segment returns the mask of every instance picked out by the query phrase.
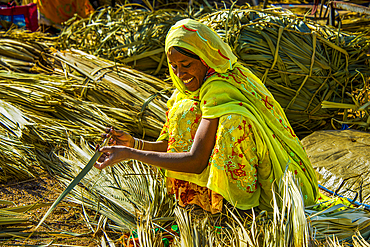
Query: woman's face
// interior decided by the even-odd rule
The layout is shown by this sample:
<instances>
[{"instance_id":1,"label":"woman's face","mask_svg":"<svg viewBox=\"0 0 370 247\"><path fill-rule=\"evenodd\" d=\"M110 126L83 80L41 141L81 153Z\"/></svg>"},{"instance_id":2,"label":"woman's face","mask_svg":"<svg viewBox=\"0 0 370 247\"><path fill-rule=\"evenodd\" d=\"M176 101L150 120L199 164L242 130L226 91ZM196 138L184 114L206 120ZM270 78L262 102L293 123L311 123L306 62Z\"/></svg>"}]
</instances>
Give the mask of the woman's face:
<instances>
[{"instance_id":1,"label":"woman's face","mask_svg":"<svg viewBox=\"0 0 370 247\"><path fill-rule=\"evenodd\" d=\"M202 60L192 58L185 55L172 48L170 48L167 54L168 61L175 75L179 77L189 91L195 91L200 88L203 83L204 78L208 69L201 61Z\"/></svg>"}]
</instances>

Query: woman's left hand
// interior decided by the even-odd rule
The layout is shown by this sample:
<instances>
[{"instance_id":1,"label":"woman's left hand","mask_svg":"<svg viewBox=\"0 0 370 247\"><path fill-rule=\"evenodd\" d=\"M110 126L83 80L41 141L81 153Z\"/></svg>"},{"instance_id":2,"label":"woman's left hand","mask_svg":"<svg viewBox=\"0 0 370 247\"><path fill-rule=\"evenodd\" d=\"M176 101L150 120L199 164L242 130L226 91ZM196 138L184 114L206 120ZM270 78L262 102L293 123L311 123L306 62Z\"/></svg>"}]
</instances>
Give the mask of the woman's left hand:
<instances>
[{"instance_id":1,"label":"woman's left hand","mask_svg":"<svg viewBox=\"0 0 370 247\"><path fill-rule=\"evenodd\" d=\"M96 168L101 170L108 166L112 166L115 164L125 160L128 158L128 154L129 150L127 147L123 146L106 146L99 149L99 151L103 153L94 166L96 167Z\"/></svg>"}]
</instances>

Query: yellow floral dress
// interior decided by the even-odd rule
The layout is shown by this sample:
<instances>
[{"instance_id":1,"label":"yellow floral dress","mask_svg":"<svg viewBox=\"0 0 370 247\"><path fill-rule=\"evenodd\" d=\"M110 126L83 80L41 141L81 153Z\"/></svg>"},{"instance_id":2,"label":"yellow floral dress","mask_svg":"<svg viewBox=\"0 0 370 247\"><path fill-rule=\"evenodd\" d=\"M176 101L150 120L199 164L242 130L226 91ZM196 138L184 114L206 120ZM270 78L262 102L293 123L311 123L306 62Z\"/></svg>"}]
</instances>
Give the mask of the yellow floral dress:
<instances>
[{"instance_id":1,"label":"yellow floral dress","mask_svg":"<svg viewBox=\"0 0 370 247\"><path fill-rule=\"evenodd\" d=\"M250 203L250 208L259 205L260 189L261 185L257 181L257 166L270 166L269 158L265 160L265 164L261 164L256 152L256 146L253 133L252 122L247 118L237 114L231 114L220 117L219 121L219 125L216 136L216 143L209 161L210 172L206 174L210 180L216 181L220 179L227 180L230 188L234 187L245 192L245 197ZM190 151L198 126L201 120L202 114L197 101L189 99L184 99L175 103L171 109L167 112L167 120L158 140L168 140L168 148L167 152L186 152ZM217 213L222 211L223 203L223 196L213 191L205 186L200 186L194 183L170 177L167 177L167 189L170 194L174 194L180 205L183 206L195 204L212 213ZM227 193L232 193L232 189L224 192ZM208 187L212 187L212 181ZM173 175L176 172L169 172Z\"/></svg>"}]
</instances>

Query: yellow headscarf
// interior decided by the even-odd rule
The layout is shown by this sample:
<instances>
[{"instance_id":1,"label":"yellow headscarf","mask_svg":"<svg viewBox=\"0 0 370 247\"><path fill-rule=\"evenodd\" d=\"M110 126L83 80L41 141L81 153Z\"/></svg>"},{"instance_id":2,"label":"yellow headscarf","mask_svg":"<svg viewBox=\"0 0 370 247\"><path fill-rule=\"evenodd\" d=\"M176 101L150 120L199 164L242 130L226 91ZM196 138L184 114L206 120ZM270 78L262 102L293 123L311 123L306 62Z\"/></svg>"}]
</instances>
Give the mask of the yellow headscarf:
<instances>
[{"instance_id":1,"label":"yellow headscarf","mask_svg":"<svg viewBox=\"0 0 370 247\"><path fill-rule=\"evenodd\" d=\"M252 120L258 130L262 134L264 145L267 149L272 166L273 176L278 183L287 168L293 171L304 171L296 174L299 179L306 204L310 205L315 203L318 195L318 186L315 173L304 149L301 143L291 127L280 105L257 77L246 68L239 64L230 47L211 29L205 25L190 19L185 19L176 23L170 30L166 38L165 48L166 54L171 46L176 46L185 48L195 53L217 72L208 78L198 90L194 92L188 91L180 79L170 70L170 74L174 84L178 91L176 95L169 103L169 108L174 101L184 98L189 98L199 100L203 118L216 118L228 114L239 114ZM261 154L267 150L260 150L257 149ZM188 174L183 177L188 178Z\"/></svg>"}]
</instances>

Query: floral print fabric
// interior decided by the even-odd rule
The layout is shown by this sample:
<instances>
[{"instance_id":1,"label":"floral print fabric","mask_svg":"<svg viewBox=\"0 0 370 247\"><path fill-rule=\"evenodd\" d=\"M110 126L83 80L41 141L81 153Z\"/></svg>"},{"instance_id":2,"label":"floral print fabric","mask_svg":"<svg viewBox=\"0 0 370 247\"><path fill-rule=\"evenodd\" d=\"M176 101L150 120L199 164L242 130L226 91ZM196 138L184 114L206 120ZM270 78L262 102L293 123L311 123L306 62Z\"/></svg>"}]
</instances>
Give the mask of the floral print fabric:
<instances>
[{"instance_id":1,"label":"floral print fabric","mask_svg":"<svg viewBox=\"0 0 370 247\"><path fill-rule=\"evenodd\" d=\"M231 114L220 117L219 121L219 125L216 136L216 142L206 170L201 174L189 174L187 179L177 179L178 176L184 177L184 173L167 171L167 187L170 194L174 194L178 200L181 206L195 204L212 213L221 212L224 198L236 205L241 204L248 208L258 206L259 202L261 186L257 181L258 177L257 168L261 163L257 153L254 132L253 123L247 118L237 114ZM167 112L167 120L165 125L158 140L168 139L168 152L186 152L190 151L194 137L202 116L198 102L190 99L185 99L175 103L171 109ZM270 168L269 160L264 160ZM239 198L242 192L243 198ZM217 194L215 191L222 192Z\"/></svg>"}]
</instances>

